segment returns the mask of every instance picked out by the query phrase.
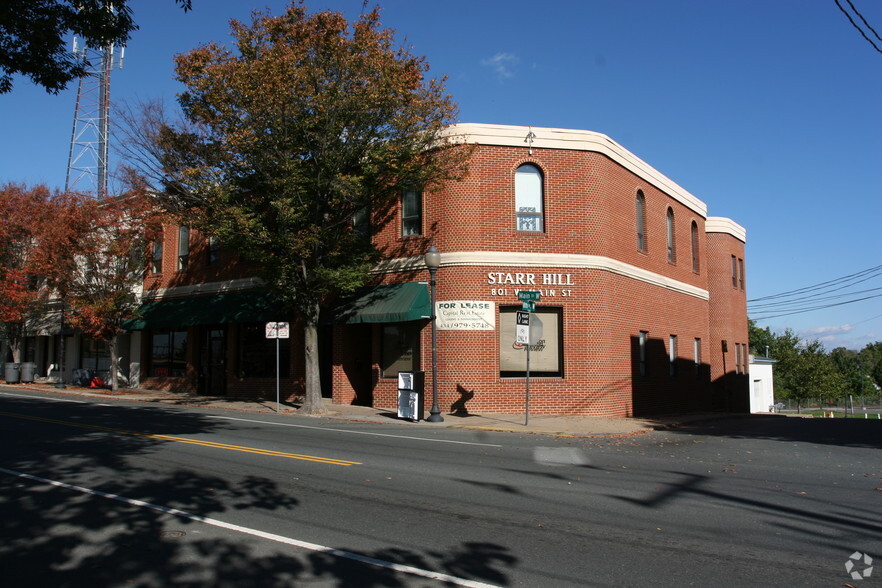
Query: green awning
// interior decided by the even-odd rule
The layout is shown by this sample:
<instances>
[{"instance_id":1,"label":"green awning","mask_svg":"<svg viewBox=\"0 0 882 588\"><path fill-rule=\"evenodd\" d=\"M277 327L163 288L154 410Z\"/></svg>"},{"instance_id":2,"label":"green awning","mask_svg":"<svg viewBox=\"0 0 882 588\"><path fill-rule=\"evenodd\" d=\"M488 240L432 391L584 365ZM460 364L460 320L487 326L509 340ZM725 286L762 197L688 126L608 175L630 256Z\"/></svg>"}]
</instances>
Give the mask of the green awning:
<instances>
[{"instance_id":1,"label":"green awning","mask_svg":"<svg viewBox=\"0 0 882 588\"><path fill-rule=\"evenodd\" d=\"M369 292L354 300L338 307L333 314L333 322L339 324L384 323L403 322L427 319L431 318L431 302L426 282L412 283L383 285L372 288Z\"/></svg>"},{"instance_id":2,"label":"green awning","mask_svg":"<svg viewBox=\"0 0 882 588\"><path fill-rule=\"evenodd\" d=\"M144 303L140 308L140 317L129 320L124 324L124 328L133 331L137 330L234 323L285 321L289 319L270 293L261 291L242 292L155 301Z\"/></svg>"}]
</instances>

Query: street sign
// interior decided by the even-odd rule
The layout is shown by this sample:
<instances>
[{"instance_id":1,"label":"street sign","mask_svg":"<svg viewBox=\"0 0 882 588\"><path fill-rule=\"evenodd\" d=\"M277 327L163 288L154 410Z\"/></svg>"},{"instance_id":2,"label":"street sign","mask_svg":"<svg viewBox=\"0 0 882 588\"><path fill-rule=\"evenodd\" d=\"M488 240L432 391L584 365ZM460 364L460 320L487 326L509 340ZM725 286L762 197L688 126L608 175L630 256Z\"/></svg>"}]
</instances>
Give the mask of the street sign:
<instances>
[{"instance_id":1,"label":"street sign","mask_svg":"<svg viewBox=\"0 0 882 588\"><path fill-rule=\"evenodd\" d=\"M522 291L517 292L517 296L520 301L539 301L541 297L541 291Z\"/></svg>"},{"instance_id":2,"label":"street sign","mask_svg":"<svg viewBox=\"0 0 882 588\"><path fill-rule=\"evenodd\" d=\"M266 325L266 338L271 339L288 339L290 335L289 322L268 322Z\"/></svg>"},{"instance_id":3,"label":"street sign","mask_svg":"<svg viewBox=\"0 0 882 588\"><path fill-rule=\"evenodd\" d=\"M522 310L526 312L535 312L536 305L535 301L522 301Z\"/></svg>"},{"instance_id":4,"label":"street sign","mask_svg":"<svg viewBox=\"0 0 882 588\"><path fill-rule=\"evenodd\" d=\"M518 311L516 313L516 344L529 345L530 343L530 312Z\"/></svg>"}]
</instances>

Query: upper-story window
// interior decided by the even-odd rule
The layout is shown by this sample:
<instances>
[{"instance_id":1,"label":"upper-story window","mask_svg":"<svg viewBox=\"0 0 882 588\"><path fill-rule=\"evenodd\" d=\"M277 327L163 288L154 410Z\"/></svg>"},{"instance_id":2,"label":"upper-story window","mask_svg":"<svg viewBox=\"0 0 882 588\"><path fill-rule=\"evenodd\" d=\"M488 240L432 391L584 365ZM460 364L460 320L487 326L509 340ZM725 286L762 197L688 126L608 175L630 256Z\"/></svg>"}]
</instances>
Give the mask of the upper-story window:
<instances>
[{"instance_id":1,"label":"upper-story window","mask_svg":"<svg viewBox=\"0 0 882 588\"><path fill-rule=\"evenodd\" d=\"M187 270L189 259L189 233L190 235L189 227L185 226L180 226L178 232L178 270Z\"/></svg>"},{"instance_id":2,"label":"upper-story window","mask_svg":"<svg viewBox=\"0 0 882 588\"><path fill-rule=\"evenodd\" d=\"M370 210L366 207L362 207L355 211L352 216L352 222L353 230L363 237L368 239L370 236Z\"/></svg>"},{"instance_id":3,"label":"upper-story window","mask_svg":"<svg viewBox=\"0 0 882 588\"><path fill-rule=\"evenodd\" d=\"M732 282L732 286L737 288L738 284L738 266L737 259L735 255L731 255L731 266Z\"/></svg>"},{"instance_id":4,"label":"upper-story window","mask_svg":"<svg viewBox=\"0 0 882 588\"><path fill-rule=\"evenodd\" d=\"M515 209L517 221L517 230L525 232L544 232L543 211L543 178L541 170L533 164L523 164L517 168L515 175Z\"/></svg>"},{"instance_id":5,"label":"upper-story window","mask_svg":"<svg viewBox=\"0 0 882 588\"><path fill-rule=\"evenodd\" d=\"M420 192L415 190L407 190L402 193L401 202L401 233L402 237L416 236L422 234L422 196Z\"/></svg>"},{"instance_id":6,"label":"upper-story window","mask_svg":"<svg viewBox=\"0 0 882 588\"><path fill-rule=\"evenodd\" d=\"M157 274L162 273L163 247L163 235L161 232L153 242L152 247L151 270L152 274Z\"/></svg>"},{"instance_id":7,"label":"upper-story window","mask_svg":"<svg viewBox=\"0 0 882 588\"><path fill-rule=\"evenodd\" d=\"M220 242L218 238L214 236L210 236L208 239L207 256L207 264L210 266L217 264L220 258Z\"/></svg>"},{"instance_id":8,"label":"upper-story window","mask_svg":"<svg viewBox=\"0 0 882 588\"><path fill-rule=\"evenodd\" d=\"M666 218L667 238L667 258L670 263L676 263L675 230L675 221L673 208L668 207Z\"/></svg>"},{"instance_id":9,"label":"upper-story window","mask_svg":"<svg viewBox=\"0 0 882 588\"><path fill-rule=\"evenodd\" d=\"M691 241L692 263L693 272L698 273L700 270L699 245L699 235L697 222L693 221L691 225Z\"/></svg>"},{"instance_id":10,"label":"upper-story window","mask_svg":"<svg viewBox=\"0 0 882 588\"><path fill-rule=\"evenodd\" d=\"M644 252L647 250L646 232L646 204L645 197L642 191L638 189L636 196L636 214L637 236L637 242L638 250Z\"/></svg>"}]
</instances>

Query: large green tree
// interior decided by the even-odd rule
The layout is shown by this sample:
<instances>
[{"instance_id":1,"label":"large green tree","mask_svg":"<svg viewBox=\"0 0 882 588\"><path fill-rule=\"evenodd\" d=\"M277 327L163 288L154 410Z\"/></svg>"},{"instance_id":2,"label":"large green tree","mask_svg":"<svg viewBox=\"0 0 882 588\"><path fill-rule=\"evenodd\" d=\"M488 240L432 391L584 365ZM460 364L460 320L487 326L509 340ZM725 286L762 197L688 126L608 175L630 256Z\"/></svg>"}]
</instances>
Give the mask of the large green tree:
<instances>
[{"instance_id":1,"label":"large green tree","mask_svg":"<svg viewBox=\"0 0 882 588\"><path fill-rule=\"evenodd\" d=\"M847 394L847 387L845 379L837 368L830 356L826 353L822 344L818 340L806 341L798 351L791 378L791 392L793 397L801 401L810 398L841 398Z\"/></svg>"},{"instance_id":2,"label":"large green tree","mask_svg":"<svg viewBox=\"0 0 882 588\"><path fill-rule=\"evenodd\" d=\"M329 295L353 290L366 282L378 254L363 231L353 228L359 215L369 214L375 228L384 222L404 187L430 190L444 180L463 174L468 150L455 147L444 131L456 118L456 106L444 88L444 79L427 79L428 66L424 59L395 44L394 31L382 28L377 8L350 24L340 13L325 11L311 14L301 2L294 2L279 17L256 11L250 24L232 21L233 49L213 42L176 58L176 74L187 90L178 96L184 119L181 124L146 125L164 180L161 197L166 207L257 265L264 280L290 310L300 315L304 331L305 397L302 413L323 413L318 364L317 328L321 306Z\"/></svg>"},{"instance_id":3,"label":"large green tree","mask_svg":"<svg viewBox=\"0 0 882 588\"><path fill-rule=\"evenodd\" d=\"M82 76L90 69L85 55L73 53L67 35L76 35L88 47L97 49L112 44L124 44L137 27L127 0L3 0L0 4L0 94L12 91L13 76L17 74L26 76L50 93L57 93L66 88L69 82ZM175 0L186 11L190 9L192 0Z\"/></svg>"},{"instance_id":4,"label":"large green tree","mask_svg":"<svg viewBox=\"0 0 882 588\"><path fill-rule=\"evenodd\" d=\"M752 354L763 356L767 356L771 351L775 344L775 340L776 336L772 333L769 327L761 328L757 326L756 321L752 320L748 320L749 347Z\"/></svg>"}]
</instances>

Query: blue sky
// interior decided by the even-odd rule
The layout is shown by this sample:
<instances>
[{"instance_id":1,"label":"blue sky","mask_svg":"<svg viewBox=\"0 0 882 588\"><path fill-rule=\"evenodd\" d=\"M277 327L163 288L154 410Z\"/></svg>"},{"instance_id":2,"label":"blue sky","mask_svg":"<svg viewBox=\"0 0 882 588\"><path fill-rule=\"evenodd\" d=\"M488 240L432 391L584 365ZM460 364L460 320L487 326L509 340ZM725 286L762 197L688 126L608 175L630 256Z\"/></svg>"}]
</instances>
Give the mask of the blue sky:
<instances>
[{"instance_id":1,"label":"blue sky","mask_svg":"<svg viewBox=\"0 0 882 588\"><path fill-rule=\"evenodd\" d=\"M448 75L447 87L460 106L460 121L592 130L606 134L708 204L709 215L730 217L747 229L748 298L755 299L831 281L882 265L879 242L882 207L882 54L865 41L832 0L554 0L540 3L515 0L389 0L381 3L383 23L431 64L433 75ZM254 7L279 13L287 3L279 0L193 0L194 9L185 15L172 0L132 0L139 28L128 45L123 69L114 71L110 91L114 101L164 98L170 105L181 88L173 79L172 56L212 40L228 41L228 19L247 20ZM12 93L0 96L4 140L0 145L0 180L63 187L75 105L75 87L54 97L18 78ZM882 296L864 301L759 321L778 333L788 326L804 337L820 339L828 350L841 346L857 348L882 338ZM882 294L882 271L828 295L848 294L818 306ZM334 9L354 18L362 11L362 0L316 0L307 4L311 10ZM876 31L882 32L882 3L872 0L851 0Z\"/></svg>"}]
</instances>

